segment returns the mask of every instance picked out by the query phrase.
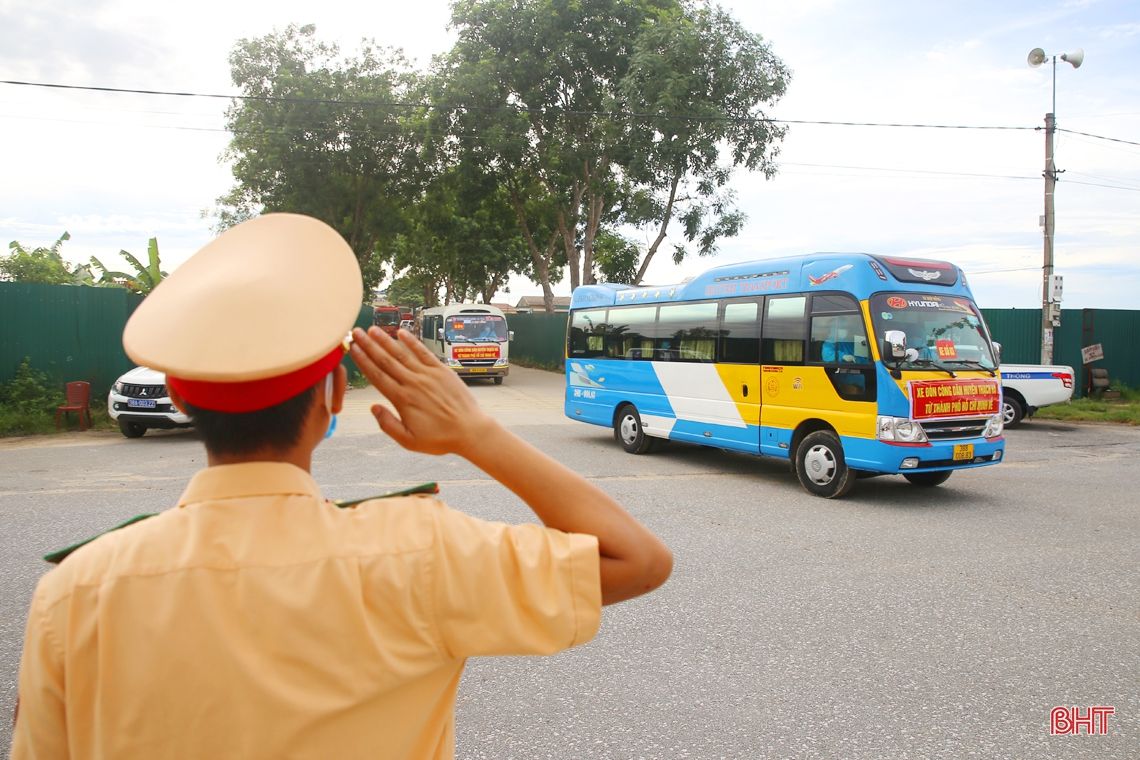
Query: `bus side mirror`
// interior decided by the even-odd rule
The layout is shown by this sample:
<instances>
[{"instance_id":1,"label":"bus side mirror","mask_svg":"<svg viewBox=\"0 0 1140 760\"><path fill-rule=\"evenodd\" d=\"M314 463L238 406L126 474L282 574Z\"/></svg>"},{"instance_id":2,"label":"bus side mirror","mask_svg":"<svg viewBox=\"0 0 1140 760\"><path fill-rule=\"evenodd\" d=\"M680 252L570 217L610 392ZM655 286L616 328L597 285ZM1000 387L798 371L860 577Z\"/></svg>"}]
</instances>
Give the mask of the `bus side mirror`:
<instances>
[{"instance_id":1,"label":"bus side mirror","mask_svg":"<svg viewBox=\"0 0 1140 760\"><path fill-rule=\"evenodd\" d=\"M888 359L901 360L906 357L906 335L904 331L898 330L885 330L882 348L882 356L884 360Z\"/></svg>"},{"instance_id":2,"label":"bus side mirror","mask_svg":"<svg viewBox=\"0 0 1140 760\"><path fill-rule=\"evenodd\" d=\"M995 359L996 364L1001 365L1001 360L1002 344L998 342L993 342L992 344L994 349Z\"/></svg>"},{"instance_id":3,"label":"bus side mirror","mask_svg":"<svg viewBox=\"0 0 1140 760\"><path fill-rule=\"evenodd\" d=\"M513 341L515 336L515 332L513 330L509 330L508 333L508 341Z\"/></svg>"},{"instance_id":4,"label":"bus side mirror","mask_svg":"<svg viewBox=\"0 0 1140 760\"><path fill-rule=\"evenodd\" d=\"M444 331L444 327L443 329L442 327L437 329L437 340L443 341L445 338Z\"/></svg>"}]
</instances>

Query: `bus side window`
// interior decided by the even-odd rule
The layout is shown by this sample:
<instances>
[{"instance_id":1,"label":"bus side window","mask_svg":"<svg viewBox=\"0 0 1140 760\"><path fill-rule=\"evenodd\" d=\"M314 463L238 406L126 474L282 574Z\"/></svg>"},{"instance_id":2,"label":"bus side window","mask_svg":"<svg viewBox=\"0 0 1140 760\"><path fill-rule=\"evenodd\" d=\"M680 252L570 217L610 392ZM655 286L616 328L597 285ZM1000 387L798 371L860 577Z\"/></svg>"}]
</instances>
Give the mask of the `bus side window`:
<instances>
[{"instance_id":1,"label":"bus side window","mask_svg":"<svg viewBox=\"0 0 1140 760\"><path fill-rule=\"evenodd\" d=\"M647 360L652 359L653 337L656 331L656 307L622 307L610 309L609 314L610 324L607 333L607 343L606 356L635 360L642 359Z\"/></svg>"},{"instance_id":2,"label":"bus side window","mask_svg":"<svg viewBox=\"0 0 1140 760\"><path fill-rule=\"evenodd\" d=\"M572 357L587 358L602 356L604 351L606 309L596 309L577 312L573 312L569 340L568 355Z\"/></svg>"},{"instance_id":3,"label":"bus side window","mask_svg":"<svg viewBox=\"0 0 1140 760\"><path fill-rule=\"evenodd\" d=\"M767 301L766 316L763 325L761 363L791 365L804 364L804 343L807 336L806 295L792 296L769 297Z\"/></svg>"},{"instance_id":4,"label":"bus side window","mask_svg":"<svg viewBox=\"0 0 1140 760\"><path fill-rule=\"evenodd\" d=\"M667 304L660 307L658 318L658 346L663 357L670 361L713 362L716 356L717 317L718 305L714 302L697 302L693 303Z\"/></svg>"},{"instance_id":5,"label":"bus side window","mask_svg":"<svg viewBox=\"0 0 1140 760\"><path fill-rule=\"evenodd\" d=\"M869 363L870 354L865 335L862 320L858 314L841 314L837 315L816 315L811 320L810 357L812 361L827 363Z\"/></svg>"},{"instance_id":6,"label":"bus side window","mask_svg":"<svg viewBox=\"0 0 1140 760\"><path fill-rule=\"evenodd\" d=\"M755 302L725 303L721 320L719 361L727 363L748 364L759 364L760 333L759 304Z\"/></svg>"}]
</instances>

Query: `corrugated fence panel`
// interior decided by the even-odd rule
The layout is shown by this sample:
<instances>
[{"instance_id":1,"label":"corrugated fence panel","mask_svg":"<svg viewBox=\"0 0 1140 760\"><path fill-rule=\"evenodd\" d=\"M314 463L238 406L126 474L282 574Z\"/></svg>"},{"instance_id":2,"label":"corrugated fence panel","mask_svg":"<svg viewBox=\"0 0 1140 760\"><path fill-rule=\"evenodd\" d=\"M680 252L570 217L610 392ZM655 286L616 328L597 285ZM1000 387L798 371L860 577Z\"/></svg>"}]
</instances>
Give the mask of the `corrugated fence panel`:
<instances>
[{"instance_id":1,"label":"corrugated fence panel","mask_svg":"<svg viewBox=\"0 0 1140 760\"><path fill-rule=\"evenodd\" d=\"M1074 322L1081 326L1079 347L1101 343L1105 358L1094 363L1095 367L1108 369L1110 381L1135 388L1140 387L1140 311L1129 310L1087 309L1082 312L1074 310ZM1080 363L1079 349L1074 362Z\"/></svg>"},{"instance_id":2,"label":"corrugated fence panel","mask_svg":"<svg viewBox=\"0 0 1140 760\"><path fill-rule=\"evenodd\" d=\"M118 376L133 366L121 348L121 335L127 319L143 298L120 288L101 288L0 282L0 383L10 381L23 357L29 357L34 368L47 373L54 383L87 379L101 396ZM1054 361L1078 368L1077 396L1082 394L1087 380L1081 368L1081 347L1101 343L1106 357L1095 365L1108 369L1112 381L1140 388L1140 310L1076 309L1062 311L1062 324L1055 332ZM563 366L567 314L514 314L507 317L516 337L510 349L513 357L524 362L552 368ZM982 309L994 338L1003 344L1003 360L1010 363L1039 363L1041 333L1039 309ZM371 308L366 305L361 307L356 325L366 327L371 324Z\"/></svg>"},{"instance_id":3,"label":"corrugated fence panel","mask_svg":"<svg viewBox=\"0 0 1140 760\"><path fill-rule=\"evenodd\" d=\"M507 318L510 329L516 334L510 348L510 356L514 359L550 368L563 366L566 329L568 315L564 313L534 313L510 315Z\"/></svg>"},{"instance_id":4,"label":"corrugated fence panel","mask_svg":"<svg viewBox=\"0 0 1140 760\"><path fill-rule=\"evenodd\" d=\"M1041 335L1040 310L1010 309L981 309L994 340L1002 344L1002 361L1010 363L1039 363Z\"/></svg>"},{"instance_id":5,"label":"corrugated fence panel","mask_svg":"<svg viewBox=\"0 0 1140 760\"><path fill-rule=\"evenodd\" d=\"M85 380L92 383L93 395L104 393L118 376L133 366L122 349L121 338L125 322L142 298L123 289L15 283L0 283L0 382L6 382L13 377L21 360L28 356L34 369L45 372L53 382L62 383L75 380Z\"/></svg>"},{"instance_id":6,"label":"corrugated fence panel","mask_svg":"<svg viewBox=\"0 0 1140 760\"><path fill-rule=\"evenodd\" d=\"M1063 309L1060 327L1054 330L1054 363L1072 366L1077 372L1074 397L1083 396L1089 379L1082 365L1081 348L1098 343L1103 346L1105 357L1093 366L1108 368L1111 381L1134 387L1140 387L1140 311L1101 309ZM1004 362L1034 364L1040 363L1041 335L1040 310L1018 309L981 309L995 340L1002 343L1002 358Z\"/></svg>"},{"instance_id":7,"label":"corrugated fence panel","mask_svg":"<svg viewBox=\"0 0 1140 760\"><path fill-rule=\"evenodd\" d=\"M373 309L371 305L366 304L361 306L357 319L354 326L366 330L373 324ZM350 379L361 374L349 355L347 353L341 363L345 368Z\"/></svg>"},{"instance_id":8,"label":"corrugated fence panel","mask_svg":"<svg viewBox=\"0 0 1140 760\"><path fill-rule=\"evenodd\" d=\"M52 381L61 384L74 380L86 380L93 384L93 397L104 394L119 376L134 366L123 350L121 340L126 321L143 298L122 288L0 283L0 384L11 380L23 358L28 357L33 368L46 373ZM355 325L365 328L372 324L371 306L362 305ZM346 356L344 366L354 374L355 367Z\"/></svg>"}]
</instances>

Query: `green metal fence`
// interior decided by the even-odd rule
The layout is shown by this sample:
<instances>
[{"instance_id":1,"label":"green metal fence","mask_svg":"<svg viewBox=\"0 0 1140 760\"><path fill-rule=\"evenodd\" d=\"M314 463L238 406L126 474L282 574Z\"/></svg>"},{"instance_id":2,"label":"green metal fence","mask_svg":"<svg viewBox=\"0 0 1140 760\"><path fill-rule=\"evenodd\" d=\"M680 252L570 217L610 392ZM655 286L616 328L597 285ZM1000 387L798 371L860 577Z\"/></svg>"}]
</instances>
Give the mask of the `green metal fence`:
<instances>
[{"instance_id":1,"label":"green metal fence","mask_svg":"<svg viewBox=\"0 0 1140 760\"><path fill-rule=\"evenodd\" d=\"M143 298L124 289L14 283L0 283L0 382L7 382L13 377L21 361L27 356L33 368L46 373L51 381L61 384L69 381L84 380L92 384L93 393L104 393L121 374L134 366L122 349L121 340L124 324Z\"/></svg>"},{"instance_id":2,"label":"green metal fence","mask_svg":"<svg viewBox=\"0 0 1140 760\"><path fill-rule=\"evenodd\" d=\"M123 289L13 283L0 283L0 383L10 381L23 357L28 357L35 369L46 372L54 383L87 379L101 395L119 375L134 366L122 350L121 335L127 319L143 298ZM1054 362L1077 368L1076 395L1082 395L1087 382L1081 361L1081 347L1101 343L1106 357L1095 365L1107 369L1112 381L1140 388L1140 310L1071 309L1062 311L1062 324L1054 333ZM554 369L563 365L567 314L511 314L508 322L515 335L510 354L518 362ZM1003 344L1003 360L1009 363L1039 363L1041 330L1039 309L982 309L994 338ZM363 327L371 324L371 307L362 306L356 324Z\"/></svg>"},{"instance_id":3,"label":"green metal fence","mask_svg":"<svg viewBox=\"0 0 1140 760\"><path fill-rule=\"evenodd\" d=\"M68 381L85 380L92 384L93 398L103 395L120 375L135 366L123 350L121 340L126 321L143 298L122 288L104 288L0 282L0 383L10 382L23 358L28 357L32 367L47 374L48 378L61 386ZM362 305L356 324L364 328L371 324L372 308ZM353 366L346 356L345 366L353 371Z\"/></svg>"},{"instance_id":4,"label":"green metal fence","mask_svg":"<svg viewBox=\"0 0 1140 760\"><path fill-rule=\"evenodd\" d=\"M564 313L534 313L508 315L508 325L515 335L510 347L511 360L551 369L563 367L564 359L566 328L568 315Z\"/></svg>"},{"instance_id":5,"label":"green metal fence","mask_svg":"<svg viewBox=\"0 0 1140 760\"><path fill-rule=\"evenodd\" d=\"M1140 310L1068 309L1062 311L1061 325L1054 330L1054 363L1073 366L1077 373L1075 396L1083 396L1089 379L1082 365L1081 348L1100 343L1104 351L1104 359L1095 362L1094 366L1107 369L1112 382L1140 388ZM995 340L1002 343L1002 362L1036 364L1040 362L1042 331L1040 309L981 309Z\"/></svg>"}]
</instances>

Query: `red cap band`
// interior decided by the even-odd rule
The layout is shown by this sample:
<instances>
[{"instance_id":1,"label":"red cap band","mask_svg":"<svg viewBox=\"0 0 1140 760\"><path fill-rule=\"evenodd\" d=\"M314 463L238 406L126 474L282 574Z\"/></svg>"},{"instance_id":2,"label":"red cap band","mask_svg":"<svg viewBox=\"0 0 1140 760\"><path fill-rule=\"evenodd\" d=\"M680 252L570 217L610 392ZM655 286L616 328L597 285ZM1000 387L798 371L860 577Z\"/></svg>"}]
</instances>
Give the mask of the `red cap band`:
<instances>
[{"instance_id":1,"label":"red cap band","mask_svg":"<svg viewBox=\"0 0 1140 760\"><path fill-rule=\"evenodd\" d=\"M262 410L280 403L311 387L336 367L346 353L343 345L338 344L333 350L315 362L287 374L256 380L240 382L223 382L190 380L167 376L167 384L191 405L207 410L230 413L244 413Z\"/></svg>"}]
</instances>

